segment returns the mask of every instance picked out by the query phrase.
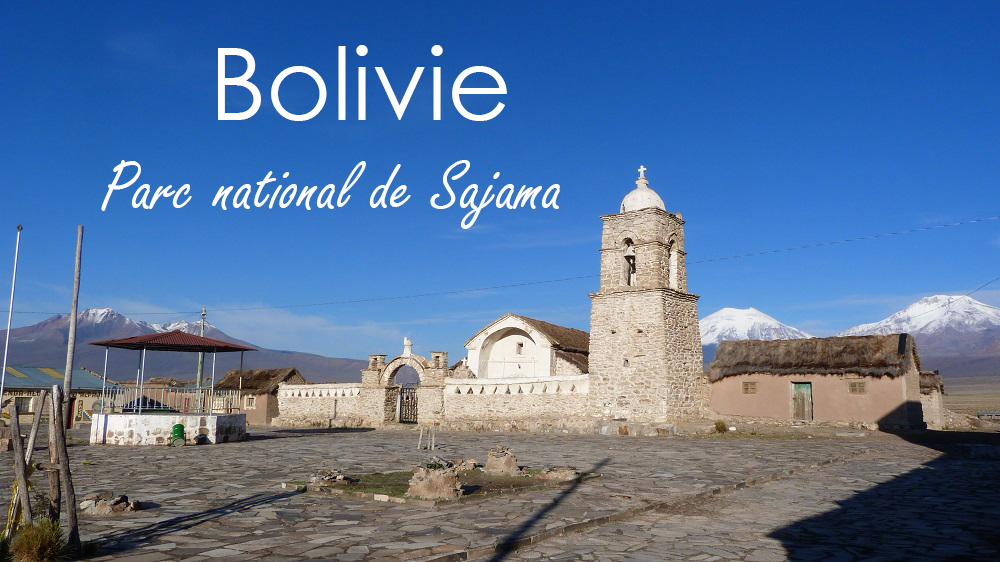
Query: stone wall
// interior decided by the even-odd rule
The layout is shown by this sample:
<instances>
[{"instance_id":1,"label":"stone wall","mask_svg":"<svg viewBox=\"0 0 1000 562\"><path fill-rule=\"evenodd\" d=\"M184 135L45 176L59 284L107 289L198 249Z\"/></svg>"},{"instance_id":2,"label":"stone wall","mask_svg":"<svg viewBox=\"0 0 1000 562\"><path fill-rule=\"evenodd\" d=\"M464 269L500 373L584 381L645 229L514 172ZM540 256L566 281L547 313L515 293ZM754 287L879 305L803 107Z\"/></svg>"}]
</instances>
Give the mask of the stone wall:
<instances>
[{"instance_id":1,"label":"stone wall","mask_svg":"<svg viewBox=\"0 0 1000 562\"><path fill-rule=\"evenodd\" d=\"M475 429L521 429L545 426L560 428L565 427L581 427L590 423L585 414L589 384L589 375L494 379L446 379L443 396L444 424L450 427L465 427Z\"/></svg>"},{"instance_id":2,"label":"stone wall","mask_svg":"<svg viewBox=\"0 0 1000 562\"><path fill-rule=\"evenodd\" d=\"M684 418L698 418L707 414L708 386L703 369L695 296L666 289L592 294L590 369L591 381L589 412L599 418L649 422L673 421Z\"/></svg>"},{"instance_id":3,"label":"stone wall","mask_svg":"<svg viewBox=\"0 0 1000 562\"><path fill-rule=\"evenodd\" d=\"M101 444L135 446L148 445L169 445L172 434L172 429L175 424L183 425L186 444L197 444L202 441L211 444L239 441L246 437L246 418L244 414L207 415L203 414L158 414L95 414L91 427L90 444Z\"/></svg>"},{"instance_id":4,"label":"stone wall","mask_svg":"<svg viewBox=\"0 0 1000 562\"><path fill-rule=\"evenodd\" d=\"M291 385L287 384L280 385L278 392L279 417L272 419L272 425L285 426L351 427L376 427L381 424L385 407L385 389L378 387L365 387L359 383L325 383L321 384Z\"/></svg>"}]
</instances>

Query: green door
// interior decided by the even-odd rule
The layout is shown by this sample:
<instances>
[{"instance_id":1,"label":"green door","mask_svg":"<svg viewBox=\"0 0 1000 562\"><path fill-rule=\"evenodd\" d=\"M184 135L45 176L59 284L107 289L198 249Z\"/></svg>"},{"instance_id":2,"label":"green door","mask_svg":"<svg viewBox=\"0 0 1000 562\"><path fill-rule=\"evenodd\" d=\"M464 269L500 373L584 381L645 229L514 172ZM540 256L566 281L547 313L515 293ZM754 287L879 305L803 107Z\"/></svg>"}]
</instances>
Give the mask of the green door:
<instances>
[{"instance_id":1,"label":"green door","mask_svg":"<svg viewBox=\"0 0 1000 562\"><path fill-rule=\"evenodd\" d=\"M813 407L811 387L811 383L793 383L792 403L793 411L793 420L800 421L813 421Z\"/></svg>"}]
</instances>

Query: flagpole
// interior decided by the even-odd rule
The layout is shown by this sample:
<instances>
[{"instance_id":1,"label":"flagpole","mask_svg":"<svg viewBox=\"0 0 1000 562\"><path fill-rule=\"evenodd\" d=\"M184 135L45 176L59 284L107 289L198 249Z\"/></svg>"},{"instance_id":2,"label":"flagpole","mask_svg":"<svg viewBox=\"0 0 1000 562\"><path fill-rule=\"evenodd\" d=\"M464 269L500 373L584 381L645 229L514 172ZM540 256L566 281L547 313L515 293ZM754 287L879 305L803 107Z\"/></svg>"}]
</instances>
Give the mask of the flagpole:
<instances>
[{"instance_id":1,"label":"flagpole","mask_svg":"<svg viewBox=\"0 0 1000 562\"><path fill-rule=\"evenodd\" d=\"M2 408L4 387L7 365L9 345L16 280L20 235L23 228L20 224L17 227L17 234L15 246L15 253L13 275L8 315L7 330L5 336L4 352L2 370L0 370L0 408Z\"/></svg>"}]
</instances>

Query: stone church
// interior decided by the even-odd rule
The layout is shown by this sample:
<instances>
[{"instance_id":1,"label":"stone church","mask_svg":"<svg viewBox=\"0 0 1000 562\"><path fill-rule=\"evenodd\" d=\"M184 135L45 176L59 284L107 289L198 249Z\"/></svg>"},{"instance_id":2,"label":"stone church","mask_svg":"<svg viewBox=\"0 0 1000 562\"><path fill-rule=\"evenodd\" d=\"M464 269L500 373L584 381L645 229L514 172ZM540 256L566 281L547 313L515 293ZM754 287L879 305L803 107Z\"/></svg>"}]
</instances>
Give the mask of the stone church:
<instances>
[{"instance_id":1,"label":"stone church","mask_svg":"<svg viewBox=\"0 0 1000 562\"><path fill-rule=\"evenodd\" d=\"M508 314L481 330L466 343L467 357L450 367L446 352L431 352L429 360L408 351L388 362L387 355L372 355L359 383L284 385L279 389L279 425L378 426L407 422L459 429L550 430L655 434L669 429L673 422L707 416L709 390L703 369L697 310L697 296L688 292L682 215L668 212L660 196L650 188L642 166L635 187L624 198L617 213L603 216L599 293L592 293L591 333ZM395 385L395 373L403 366L414 367L421 382L417 390Z\"/></svg>"}]
</instances>

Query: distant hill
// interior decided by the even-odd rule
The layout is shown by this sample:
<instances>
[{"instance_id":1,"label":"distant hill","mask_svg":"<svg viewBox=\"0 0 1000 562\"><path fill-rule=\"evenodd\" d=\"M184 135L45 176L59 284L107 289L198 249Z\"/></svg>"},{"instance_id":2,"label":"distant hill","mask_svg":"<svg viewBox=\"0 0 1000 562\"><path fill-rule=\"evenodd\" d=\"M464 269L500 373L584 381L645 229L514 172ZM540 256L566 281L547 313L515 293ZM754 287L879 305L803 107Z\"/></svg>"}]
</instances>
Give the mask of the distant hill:
<instances>
[{"instance_id":1,"label":"distant hill","mask_svg":"<svg viewBox=\"0 0 1000 562\"><path fill-rule=\"evenodd\" d=\"M110 309L87 309L77 315L77 341L74 365L102 374L104 366L104 349L88 344L89 342L122 338L175 330L198 334L200 323L178 322L165 325L135 321ZM334 358L301 352L263 349L252 343L232 338L211 324L206 324L205 337L258 348L258 351L244 353L244 368L262 369L267 368L296 367L309 382L352 382L360 380L360 370L367 366L367 361L342 358ZM61 372L65 366L70 317L57 315L36 324L11 330L8 365L51 367ZM197 353L148 352L146 362L146 377L165 376L185 381L195 379L197 368ZM108 358L108 377L113 380L134 380L137 372L139 355L136 351L111 349ZM218 379L229 370L239 368L239 353L222 353L217 355L216 374ZM204 376L211 377L212 356L206 355ZM6 330L0 330L0 337L4 337Z\"/></svg>"}]
</instances>

